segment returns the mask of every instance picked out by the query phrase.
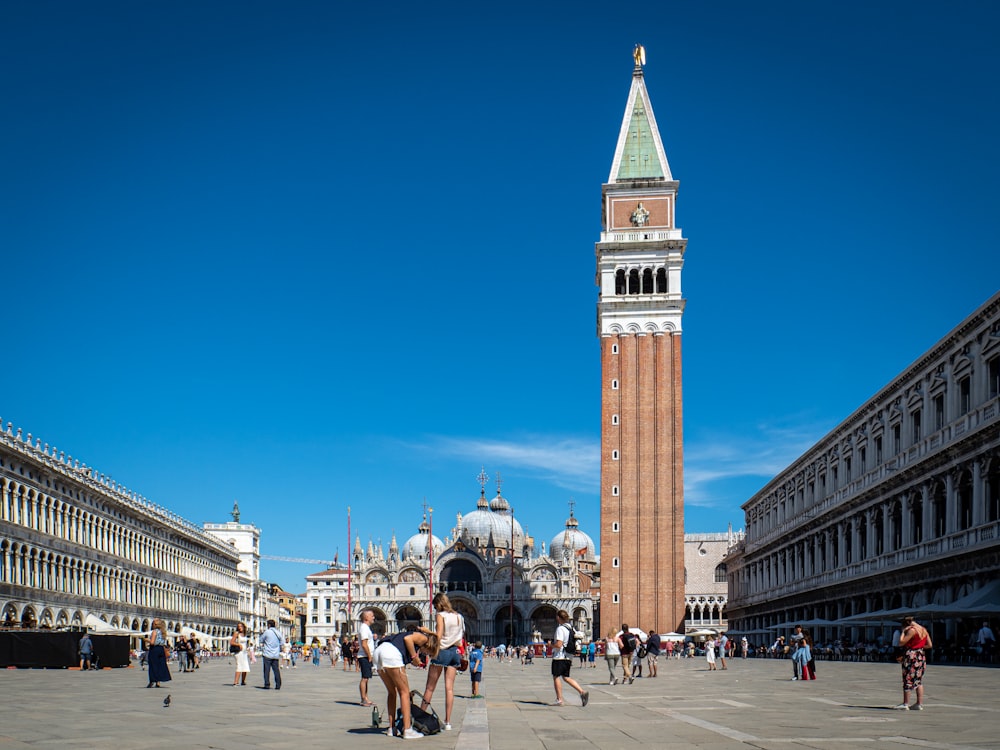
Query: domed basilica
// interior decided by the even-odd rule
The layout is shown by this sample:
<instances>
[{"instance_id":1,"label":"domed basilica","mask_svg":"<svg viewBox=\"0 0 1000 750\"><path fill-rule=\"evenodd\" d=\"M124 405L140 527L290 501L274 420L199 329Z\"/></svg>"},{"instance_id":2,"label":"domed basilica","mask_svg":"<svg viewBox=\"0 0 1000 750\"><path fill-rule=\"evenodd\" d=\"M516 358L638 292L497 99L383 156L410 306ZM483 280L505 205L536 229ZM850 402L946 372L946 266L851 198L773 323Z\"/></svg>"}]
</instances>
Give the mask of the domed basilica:
<instances>
[{"instance_id":1,"label":"domed basilica","mask_svg":"<svg viewBox=\"0 0 1000 750\"><path fill-rule=\"evenodd\" d=\"M387 552L370 541L365 551L358 536L353 550L348 621L355 623L362 609L371 608L375 613L377 630L384 632L405 629L409 624L428 624L433 616L428 605L433 593L445 591L455 609L465 617L467 638L493 644L504 642L521 644L554 637L557 610L568 610L577 629L589 636L593 631L595 603L593 587L598 561L593 539L580 529L572 508L564 530L554 536L546 553L544 541L540 551L513 515L509 502L501 495L499 479L496 497L487 502L484 475L480 475L481 493L474 511L456 516L456 524L443 541L433 534L426 513L416 532L400 548L394 533Z\"/></svg>"}]
</instances>

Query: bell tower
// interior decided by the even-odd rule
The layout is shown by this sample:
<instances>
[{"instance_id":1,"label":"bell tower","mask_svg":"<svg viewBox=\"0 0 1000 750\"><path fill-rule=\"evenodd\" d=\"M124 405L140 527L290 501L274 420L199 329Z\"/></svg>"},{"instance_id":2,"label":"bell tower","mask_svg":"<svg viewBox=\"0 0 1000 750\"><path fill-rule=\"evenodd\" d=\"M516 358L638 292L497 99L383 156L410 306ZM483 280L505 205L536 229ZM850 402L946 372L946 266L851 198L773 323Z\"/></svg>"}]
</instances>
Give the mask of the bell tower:
<instances>
[{"instance_id":1,"label":"bell tower","mask_svg":"<svg viewBox=\"0 0 1000 750\"><path fill-rule=\"evenodd\" d=\"M602 233L596 247L598 297L597 316L601 355L601 621L603 630L622 624L663 632L679 630L684 617L684 564L681 321L685 303L681 291L681 273L686 242L674 219L678 182L673 180L644 80L645 52L641 46L635 48L632 81L608 182L602 186Z\"/></svg>"}]
</instances>

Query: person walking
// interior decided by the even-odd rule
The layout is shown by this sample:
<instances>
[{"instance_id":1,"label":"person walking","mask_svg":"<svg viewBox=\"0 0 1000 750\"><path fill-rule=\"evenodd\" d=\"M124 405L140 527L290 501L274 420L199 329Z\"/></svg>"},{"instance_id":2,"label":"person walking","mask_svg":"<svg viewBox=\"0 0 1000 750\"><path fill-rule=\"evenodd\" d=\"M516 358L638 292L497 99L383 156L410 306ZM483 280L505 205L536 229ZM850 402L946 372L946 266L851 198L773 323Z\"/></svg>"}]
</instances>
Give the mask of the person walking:
<instances>
[{"instance_id":1,"label":"person walking","mask_svg":"<svg viewBox=\"0 0 1000 750\"><path fill-rule=\"evenodd\" d=\"M617 684L618 680L616 676L616 671L621 659L620 640L614 630L609 631L605 640L605 658L609 673L609 685L613 685Z\"/></svg>"},{"instance_id":2,"label":"person walking","mask_svg":"<svg viewBox=\"0 0 1000 750\"><path fill-rule=\"evenodd\" d=\"M444 730L451 730L451 718L454 701L454 684L461 658L457 650L464 637L464 618L453 609L449 599L445 593L440 592L434 596L432 603L436 612L436 628L435 633L439 641L440 649L429 665L422 708L429 706L437 684L443 672L445 677L445 690L446 694Z\"/></svg>"},{"instance_id":3,"label":"person walking","mask_svg":"<svg viewBox=\"0 0 1000 750\"><path fill-rule=\"evenodd\" d=\"M589 644L587 649L588 659L589 664L591 668L596 668L596 641L592 639Z\"/></svg>"},{"instance_id":4,"label":"person walking","mask_svg":"<svg viewBox=\"0 0 1000 750\"><path fill-rule=\"evenodd\" d=\"M373 660L379 676L387 688L387 712L390 723L390 735L397 736L395 717L398 702L402 718L402 725L399 731L403 739L414 739L422 737L421 733L412 728L411 713L410 692L406 670L406 664L421 662L420 653L422 652L432 659L438 654L439 642L436 635L425 628L421 628L416 631L399 633L383 638L373 652Z\"/></svg>"},{"instance_id":5,"label":"person walking","mask_svg":"<svg viewBox=\"0 0 1000 750\"><path fill-rule=\"evenodd\" d=\"M815 679L815 675L810 668L810 664L812 657L810 642L808 637L801 640L797 648L791 657L797 664L799 670L800 678L802 681Z\"/></svg>"},{"instance_id":6,"label":"person walking","mask_svg":"<svg viewBox=\"0 0 1000 750\"><path fill-rule=\"evenodd\" d=\"M798 660L794 658L795 651L804 639L803 629L801 625L795 625L793 634L790 638L790 643L789 647L791 651L793 670L793 681L797 680L801 678L801 672Z\"/></svg>"},{"instance_id":7,"label":"person walking","mask_svg":"<svg viewBox=\"0 0 1000 750\"><path fill-rule=\"evenodd\" d=\"M725 632L721 632L717 640L718 656L722 671L727 669L726 661L728 645L729 645L729 640Z\"/></svg>"},{"instance_id":8,"label":"person walking","mask_svg":"<svg viewBox=\"0 0 1000 750\"><path fill-rule=\"evenodd\" d=\"M280 671L280 660L284 641L284 637L277 628L274 620L267 620L268 627L261 636L260 643L263 665L264 689L270 689L270 672L274 673L275 690L280 690L282 682Z\"/></svg>"},{"instance_id":9,"label":"person walking","mask_svg":"<svg viewBox=\"0 0 1000 750\"><path fill-rule=\"evenodd\" d=\"M194 632L191 632L186 642L188 663L188 671L192 672L200 668L200 659L199 655L200 647L199 641Z\"/></svg>"},{"instance_id":10,"label":"person walking","mask_svg":"<svg viewBox=\"0 0 1000 750\"><path fill-rule=\"evenodd\" d=\"M709 638L705 643L705 655L709 671L717 671L716 660L716 654L715 650L716 646L716 642L713 638Z\"/></svg>"},{"instance_id":11,"label":"person walking","mask_svg":"<svg viewBox=\"0 0 1000 750\"><path fill-rule=\"evenodd\" d=\"M88 632L84 633L78 644L78 651L80 658L80 670L89 670L92 668L93 644Z\"/></svg>"},{"instance_id":12,"label":"person walking","mask_svg":"<svg viewBox=\"0 0 1000 750\"><path fill-rule=\"evenodd\" d=\"M174 648L177 658L178 667L181 673L188 673L188 651L187 642L183 635L180 635L175 641Z\"/></svg>"},{"instance_id":13,"label":"person walking","mask_svg":"<svg viewBox=\"0 0 1000 750\"><path fill-rule=\"evenodd\" d=\"M631 670L631 665L632 655L637 647L637 638L631 631L628 625L624 623L621 626L621 632L616 636L621 656L621 662L623 670L623 684L627 681L630 685L633 681Z\"/></svg>"},{"instance_id":14,"label":"person walking","mask_svg":"<svg viewBox=\"0 0 1000 750\"><path fill-rule=\"evenodd\" d=\"M328 653L331 664L331 668L336 668L340 655L340 649L339 640L335 637L331 636L327 641Z\"/></svg>"},{"instance_id":15,"label":"person walking","mask_svg":"<svg viewBox=\"0 0 1000 750\"><path fill-rule=\"evenodd\" d=\"M230 639L230 651L235 655L235 669L233 686L245 686L247 677L249 670L249 657L247 652L248 640L246 625L242 622L238 622L235 630ZM233 648L238 648L234 652Z\"/></svg>"},{"instance_id":16,"label":"person walking","mask_svg":"<svg viewBox=\"0 0 1000 750\"><path fill-rule=\"evenodd\" d=\"M981 652L987 661L992 661L992 656L996 642L995 636L987 621L983 621L981 629L977 632L977 642Z\"/></svg>"},{"instance_id":17,"label":"person walking","mask_svg":"<svg viewBox=\"0 0 1000 750\"><path fill-rule=\"evenodd\" d=\"M903 628L899 643L905 650L901 658L903 698L902 703L896 706L896 710L911 710L909 702L910 693L915 691L916 701L912 708L914 710L923 710L924 694L923 679L926 667L926 657L924 649L931 648L933 644L929 633L924 627L915 621L913 617L907 616L902 621Z\"/></svg>"},{"instance_id":18,"label":"person walking","mask_svg":"<svg viewBox=\"0 0 1000 750\"><path fill-rule=\"evenodd\" d=\"M167 663L167 654L166 650L169 645L164 621L159 618L155 618L152 623L152 629L147 637L148 651L148 681L147 688L161 687L160 683L170 681L171 677Z\"/></svg>"},{"instance_id":19,"label":"person walking","mask_svg":"<svg viewBox=\"0 0 1000 750\"><path fill-rule=\"evenodd\" d=\"M370 707L374 705L368 698L368 685L372 675L372 659L375 648L375 640L371 626L374 621L374 611L367 608L361 611L358 639L359 648L357 660L361 675L359 683L359 691L361 699L360 706Z\"/></svg>"},{"instance_id":20,"label":"person walking","mask_svg":"<svg viewBox=\"0 0 1000 750\"><path fill-rule=\"evenodd\" d=\"M654 629L650 629L646 642L647 660L647 664L649 671L649 677L654 678L658 676L658 658L661 653L661 639Z\"/></svg>"},{"instance_id":21,"label":"person walking","mask_svg":"<svg viewBox=\"0 0 1000 750\"><path fill-rule=\"evenodd\" d=\"M582 707L586 707L589 700L589 692L585 691L570 675L572 663L571 655L566 653L566 647L571 638L570 628L566 624L571 620L568 612L564 610L559 610L556 617L558 624L555 635L551 668L556 698L555 706L564 706L562 682L564 682L572 687L580 694Z\"/></svg>"}]
</instances>

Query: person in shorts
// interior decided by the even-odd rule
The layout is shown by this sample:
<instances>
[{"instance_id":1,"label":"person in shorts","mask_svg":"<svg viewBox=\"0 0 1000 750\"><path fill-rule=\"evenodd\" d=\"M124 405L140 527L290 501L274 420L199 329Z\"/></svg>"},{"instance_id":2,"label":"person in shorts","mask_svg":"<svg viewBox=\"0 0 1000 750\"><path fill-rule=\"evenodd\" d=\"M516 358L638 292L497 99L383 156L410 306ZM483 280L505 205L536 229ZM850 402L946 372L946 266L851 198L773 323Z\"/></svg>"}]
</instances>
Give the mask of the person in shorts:
<instances>
[{"instance_id":1,"label":"person in shorts","mask_svg":"<svg viewBox=\"0 0 1000 750\"><path fill-rule=\"evenodd\" d=\"M424 736L412 727L410 692L406 670L406 664L421 664L421 652L432 658L437 655L439 646L437 636L424 627L416 631L399 633L383 638L373 652L373 663L387 690L387 713L390 723L390 733L397 737L397 729L395 719L397 704L400 710L402 720L398 735L405 739L414 739Z\"/></svg>"},{"instance_id":2,"label":"person in shorts","mask_svg":"<svg viewBox=\"0 0 1000 750\"><path fill-rule=\"evenodd\" d=\"M484 658L481 641L476 641L469 655L469 664L471 683L472 699L480 699L483 697L479 691L483 675L482 671Z\"/></svg>"},{"instance_id":3,"label":"person in shorts","mask_svg":"<svg viewBox=\"0 0 1000 750\"><path fill-rule=\"evenodd\" d=\"M553 705L560 706L564 705L562 683L564 682L572 687L580 694L582 706L586 706L589 700L589 692L585 691L570 675L572 663L571 655L567 654L565 648L570 639L571 634L567 623L571 620L568 612L564 610L559 610L556 617L558 625L553 644L553 652L551 664L551 669L556 697L556 701Z\"/></svg>"},{"instance_id":4,"label":"person in shorts","mask_svg":"<svg viewBox=\"0 0 1000 750\"><path fill-rule=\"evenodd\" d=\"M368 698L368 685L372 675L372 658L374 654L375 646L374 635L371 626L374 621L374 612L370 609L364 609L361 613L358 639L359 649L357 661L360 668L361 676L359 684L359 689L361 700L360 705L370 707L374 705Z\"/></svg>"},{"instance_id":5,"label":"person in shorts","mask_svg":"<svg viewBox=\"0 0 1000 750\"><path fill-rule=\"evenodd\" d=\"M658 657L661 653L661 639L654 629L650 629L646 644L647 664L649 672L648 676L652 678L658 676Z\"/></svg>"},{"instance_id":6,"label":"person in shorts","mask_svg":"<svg viewBox=\"0 0 1000 750\"><path fill-rule=\"evenodd\" d=\"M434 596L432 603L436 612L436 627L435 634L438 638L440 649L429 665L423 703L420 708L426 709L429 705L438 682L443 672L445 679L445 716L443 730L451 731L451 717L454 701L454 682L462 659L457 648L463 642L465 625L463 615L454 611L446 594L440 592Z\"/></svg>"}]
</instances>

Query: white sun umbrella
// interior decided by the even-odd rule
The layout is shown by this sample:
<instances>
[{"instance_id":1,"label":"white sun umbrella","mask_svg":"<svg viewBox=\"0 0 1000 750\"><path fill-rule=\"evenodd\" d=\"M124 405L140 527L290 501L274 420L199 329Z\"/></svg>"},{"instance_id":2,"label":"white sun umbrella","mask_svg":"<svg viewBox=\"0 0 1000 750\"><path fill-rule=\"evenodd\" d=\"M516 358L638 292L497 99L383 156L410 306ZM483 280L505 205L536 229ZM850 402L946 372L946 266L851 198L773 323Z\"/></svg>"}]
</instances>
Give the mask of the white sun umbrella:
<instances>
[{"instance_id":1,"label":"white sun umbrella","mask_svg":"<svg viewBox=\"0 0 1000 750\"><path fill-rule=\"evenodd\" d=\"M636 627L630 627L628 631L639 637L642 642L646 641L648 636L646 632ZM624 631L619 630L616 635L621 636Z\"/></svg>"},{"instance_id":2,"label":"white sun umbrella","mask_svg":"<svg viewBox=\"0 0 1000 750\"><path fill-rule=\"evenodd\" d=\"M660 634L661 641L683 641L687 637L683 634L674 632Z\"/></svg>"}]
</instances>

